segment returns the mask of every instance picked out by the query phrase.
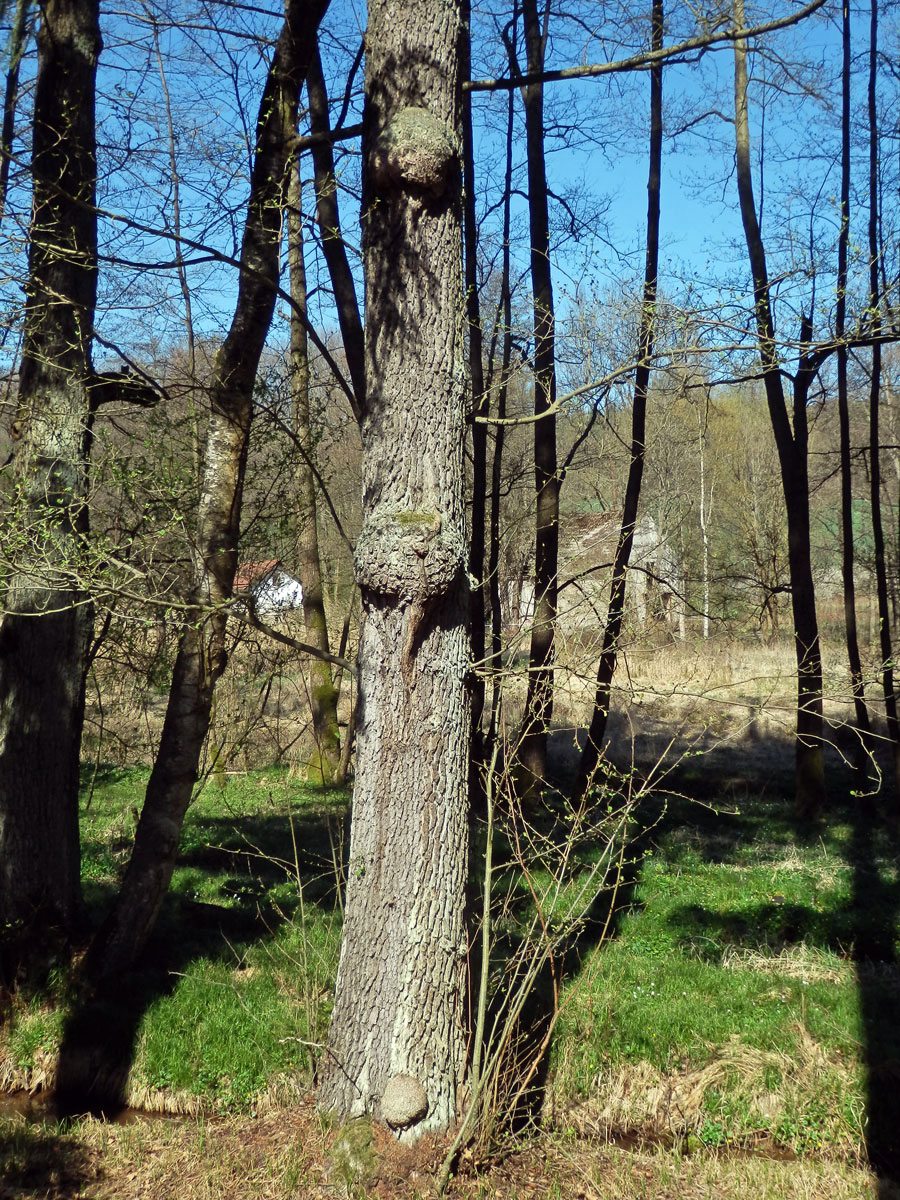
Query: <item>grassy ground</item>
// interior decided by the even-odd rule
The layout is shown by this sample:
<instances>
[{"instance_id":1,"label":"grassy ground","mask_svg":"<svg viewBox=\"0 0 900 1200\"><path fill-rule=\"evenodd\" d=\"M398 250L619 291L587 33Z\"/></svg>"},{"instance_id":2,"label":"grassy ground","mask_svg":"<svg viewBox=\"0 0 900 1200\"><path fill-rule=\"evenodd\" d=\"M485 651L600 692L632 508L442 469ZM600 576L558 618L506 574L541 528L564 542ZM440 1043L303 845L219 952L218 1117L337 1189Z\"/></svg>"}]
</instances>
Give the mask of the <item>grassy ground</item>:
<instances>
[{"instance_id":1,"label":"grassy ground","mask_svg":"<svg viewBox=\"0 0 900 1200\"><path fill-rule=\"evenodd\" d=\"M798 831L776 777L760 795L737 785L748 776L733 749L683 761L680 773L632 812L630 848L604 942L578 927L554 1035L542 1148L524 1149L491 1174L463 1174L456 1191L465 1196L892 1196L864 1167L867 1154L891 1166L900 1127L900 973L896 935L900 893L895 846L852 806L836 809L820 827ZM209 782L188 815L178 870L142 975L109 1012L103 1064L124 1105L200 1116L200 1123L159 1122L121 1127L91 1122L66 1130L0 1114L0 1156L8 1165L0 1196L160 1196L174 1195L190 1161L192 1196L317 1196L327 1187L389 1195L422 1195L440 1153L432 1146L401 1162L396 1149L378 1144L360 1166L304 1101L328 1018L341 926L340 887L348 796L314 790L282 773L262 772ZM146 773L109 767L84 781L83 870L87 900L98 916L123 872ZM19 1007L0 1035L0 1085L50 1088L79 1018L62 977L51 979L49 992ZM529 920L528 896L507 841L501 841L496 887L506 906L497 923L498 953ZM581 877L592 868L588 852L579 860Z\"/></svg>"}]
</instances>

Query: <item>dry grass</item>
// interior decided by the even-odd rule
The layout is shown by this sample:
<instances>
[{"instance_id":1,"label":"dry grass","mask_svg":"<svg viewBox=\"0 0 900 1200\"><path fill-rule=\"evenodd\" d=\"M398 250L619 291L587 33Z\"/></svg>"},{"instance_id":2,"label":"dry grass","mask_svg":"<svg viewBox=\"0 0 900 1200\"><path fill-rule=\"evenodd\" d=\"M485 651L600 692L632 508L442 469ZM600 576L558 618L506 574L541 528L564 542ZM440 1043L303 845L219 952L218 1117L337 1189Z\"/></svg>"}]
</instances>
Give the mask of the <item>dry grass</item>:
<instances>
[{"instance_id":1,"label":"dry grass","mask_svg":"<svg viewBox=\"0 0 900 1200\"><path fill-rule=\"evenodd\" d=\"M143 1121L122 1127L87 1120L67 1132L0 1119L0 1148L6 1168L0 1184L0 1200L40 1197L47 1200L171 1200L175 1196L201 1200L331 1200L344 1195L360 1200L421 1200L434 1194L433 1182L442 1147L432 1141L416 1150L400 1147L384 1134L376 1137L366 1178L345 1179L334 1171L335 1147L342 1135L322 1122L309 1102L256 1119L230 1118L203 1123L163 1120ZM830 1161L778 1159L762 1145L751 1152L685 1154L683 1146L622 1148L572 1136L541 1139L524 1144L490 1169L478 1171L465 1160L447 1192L451 1200L614 1200L848 1200L893 1200L898 1194L863 1169Z\"/></svg>"},{"instance_id":2,"label":"dry grass","mask_svg":"<svg viewBox=\"0 0 900 1200\"><path fill-rule=\"evenodd\" d=\"M583 1200L722 1200L738 1197L742 1200L875 1200L891 1200L900 1193L885 1189L869 1172L838 1163L807 1160L783 1161L763 1153L695 1154L685 1156L664 1147L630 1151L603 1148L592 1163L579 1148L568 1157L571 1182L577 1186L563 1196L578 1196ZM561 1154L561 1170L567 1156Z\"/></svg>"},{"instance_id":3,"label":"dry grass","mask_svg":"<svg viewBox=\"0 0 900 1200\"><path fill-rule=\"evenodd\" d=\"M802 944L787 946L778 953L765 954L755 950L730 947L722 956L722 966L727 969L763 972L810 982L822 982L840 984L851 982L855 976L852 964L842 962L832 955L828 956Z\"/></svg>"},{"instance_id":4,"label":"dry grass","mask_svg":"<svg viewBox=\"0 0 900 1200\"><path fill-rule=\"evenodd\" d=\"M828 1053L798 1024L796 1051L790 1055L777 1051L766 1051L743 1043L737 1035L715 1051L703 1066L665 1075L648 1062L626 1063L605 1070L595 1079L592 1097L574 1104L557 1103L550 1089L544 1115L552 1127L573 1130L579 1137L606 1140L622 1133L643 1138L678 1139L697 1135L708 1118L707 1100L711 1092L728 1088L733 1099L743 1100L749 1113L755 1114L767 1128L784 1112L802 1111L803 1099L826 1087L848 1091L856 1086L851 1065ZM831 1150L852 1161L859 1156L859 1144L833 1120L828 1129L822 1128ZM777 1091L767 1090L766 1079L774 1076L781 1080Z\"/></svg>"}]
</instances>

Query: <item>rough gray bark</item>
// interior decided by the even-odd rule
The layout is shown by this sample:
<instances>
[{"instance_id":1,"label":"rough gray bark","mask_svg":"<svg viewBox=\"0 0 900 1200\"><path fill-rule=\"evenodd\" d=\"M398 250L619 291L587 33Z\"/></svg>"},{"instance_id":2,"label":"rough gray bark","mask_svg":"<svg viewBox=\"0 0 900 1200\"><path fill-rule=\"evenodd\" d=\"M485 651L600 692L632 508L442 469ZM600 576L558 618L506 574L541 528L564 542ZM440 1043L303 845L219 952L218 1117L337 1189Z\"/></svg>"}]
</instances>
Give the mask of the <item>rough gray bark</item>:
<instances>
[{"instance_id":1,"label":"rough gray bark","mask_svg":"<svg viewBox=\"0 0 900 1200\"><path fill-rule=\"evenodd\" d=\"M184 816L191 799L209 723L214 687L226 663L226 603L231 595L236 564L241 503L256 373L273 314L279 277L279 253L301 85L328 0L289 0L285 21L267 77L256 128L256 150L242 246L239 288L232 326L217 355L210 393L210 407L194 552L191 611L183 623L159 750L148 784L129 867L114 906L91 946L85 968L93 976L110 975L130 965L141 951L153 927L172 876Z\"/></svg>"},{"instance_id":2,"label":"rough gray bark","mask_svg":"<svg viewBox=\"0 0 900 1200\"><path fill-rule=\"evenodd\" d=\"M97 58L101 47L97 0L48 0L42 10L38 41L38 72L35 86L32 166L34 184L23 356L19 382L18 444L14 469L15 511L5 535L6 551L18 562L2 600L5 611L0 628L0 921L32 927L39 921L69 930L79 914L80 896L77 797L86 661L92 618L79 570L80 543L87 528L86 475L90 428L91 342L96 294L95 139L94 104Z\"/></svg>"},{"instance_id":3,"label":"rough gray bark","mask_svg":"<svg viewBox=\"0 0 900 1200\"><path fill-rule=\"evenodd\" d=\"M310 413L310 376L307 329L295 313L306 310L307 294L302 231L302 192L297 168L291 174L287 222L290 292L294 310L290 327L290 370L293 431L303 452L296 474L297 519L299 528L297 540L297 568L303 591L303 613L307 641L318 650L329 653L330 649L324 599L318 535L316 481L311 458L313 447ZM342 762L337 709L338 691L335 687L330 663L325 658L311 657L308 665L311 711L315 749L307 768L310 781L331 784L339 780Z\"/></svg>"},{"instance_id":4,"label":"rough gray bark","mask_svg":"<svg viewBox=\"0 0 900 1200\"><path fill-rule=\"evenodd\" d=\"M808 474L808 393L821 359L803 351L793 380L792 421L788 414L772 310L766 255L755 208L750 158L746 39L734 40L736 167L739 202L753 281L757 338L769 413L779 458L788 527L791 594L798 676L798 701L795 769L797 815L808 817L821 810L825 799L823 748L822 664L811 562ZM798 340L802 347L810 342L811 322L804 316ZM735 27L744 27L743 0L735 0Z\"/></svg>"},{"instance_id":5,"label":"rough gray bark","mask_svg":"<svg viewBox=\"0 0 900 1200\"><path fill-rule=\"evenodd\" d=\"M466 346L461 249L460 5L448 0L377 0L370 4L367 40L363 213L367 327L367 409L363 423L363 525L354 559L365 611L360 646L357 758L343 942L328 1045L320 1067L320 1105L344 1116L370 1111L379 1119L394 1119L383 1103L390 1082L406 1076L423 1088L428 1110L400 1132L405 1140L448 1126L455 1120L464 1066L462 1003L466 946L463 916L467 860L467 760L469 725L466 685L468 593L464 528L463 458L466 398Z\"/></svg>"}]
</instances>

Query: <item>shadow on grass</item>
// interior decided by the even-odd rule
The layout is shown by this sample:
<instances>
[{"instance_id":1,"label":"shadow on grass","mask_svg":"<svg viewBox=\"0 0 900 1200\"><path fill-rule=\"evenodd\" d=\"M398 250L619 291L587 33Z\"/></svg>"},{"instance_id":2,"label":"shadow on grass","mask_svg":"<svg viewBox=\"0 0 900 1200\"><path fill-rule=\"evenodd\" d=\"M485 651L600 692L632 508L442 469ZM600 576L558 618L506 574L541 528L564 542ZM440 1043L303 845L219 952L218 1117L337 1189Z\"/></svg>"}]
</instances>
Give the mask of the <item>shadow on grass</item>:
<instances>
[{"instance_id":1,"label":"shadow on grass","mask_svg":"<svg viewBox=\"0 0 900 1200\"><path fill-rule=\"evenodd\" d=\"M864 1135L867 1157L879 1180L879 1195L888 1200L900 1180L900 976L896 949L900 911L900 883L896 878L900 852L900 838L891 824L873 814L867 801L854 799L832 804L822 821L798 826L787 799L756 801L738 814L719 818L710 810L691 813L680 800L671 809L668 820L680 812L686 824L668 830L667 854L672 863L698 853L707 862L734 863L743 849L760 839L789 853L793 844L819 842L827 852L850 867L851 885L848 899L828 909L817 904L791 903L776 894L768 903L727 911L691 906L674 915L675 930L686 949L718 959L726 947L778 950L802 942L831 951L854 962L860 1003L862 1044L860 1050L866 1081L866 1112ZM854 779L848 767L832 774L832 795L851 797ZM694 790L708 797L716 785L712 780ZM890 799L881 798L885 809Z\"/></svg>"},{"instance_id":2,"label":"shadow on grass","mask_svg":"<svg viewBox=\"0 0 900 1200\"><path fill-rule=\"evenodd\" d=\"M634 890L662 808L658 797L648 796L627 806L619 779L606 790L596 820L578 821L581 831L573 836L572 811L560 792L529 815L497 813L494 842L495 895L503 889L504 878L518 883L502 904L502 920L492 928L491 985L485 1029L499 1030L514 1005L519 1012L511 1027L498 1073L493 1103L497 1110L496 1130L521 1132L538 1124L543 1103L560 990L565 980L574 976L598 944L617 935L621 921L634 905ZM547 862L569 860L566 870L569 890L577 889L593 876L598 858L610 848L610 819L606 804L628 814L625 820L629 831L621 855L613 854L611 868L591 882L587 905L567 935L554 930L555 917L549 910L537 915L540 876ZM480 948L481 883L484 836L473 836L473 900L472 945ZM480 983L477 950L471 956L473 968L472 995L477 996ZM488 1037L487 1058L497 1045L496 1032ZM533 873L532 886L527 883L523 863ZM548 939L556 944L552 956L546 953ZM529 855L526 844L540 848L536 855ZM527 974L533 963L537 968L530 979Z\"/></svg>"},{"instance_id":3,"label":"shadow on grass","mask_svg":"<svg viewBox=\"0 0 900 1200\"><path fill-rule=\"evenodd\" d=\"M82 1193L85 1185L97 1176L97 1168L87 1151L73 1139L40 1126L0 1116L0 1162L3 1168L0 1178L0 1199L25 1196L40 1197L44 1200L66 1200Z\"/></svg>"},{"instance_id":4,"label":"shadow on grass","mask_svg":"<svg viewBox=\"0 0 900 1200\"><path fill-rule=\"evenodd\" d=\"M850 857L853 873L853 910L856 926L852 953L857 969L864 1037L863 1059L866 1067L867 1119L865 1138L868 1157L879 1178L879 1197L895 1197L894 1185L900 1184L900 980L896 950L897 924L900 913L900 884L888 878L888 873L895 874L900 858L900 841L895 831L875 822L858 806L854 813Z\"/></svg>"},{"instance_id":5,"label":"shadow on grass","mask_svg":"<svg viewBox=\"0 0 900 1200\"><path fill-rule=\"evenodd\" d=\"M110 1119L120 1114L127 1102L129 1076L134 1060L138 1032L145 1013L158 998L171 994L190 965L200 960L227 962L239 970L250 947L274 942L281 926L296 917L302 903L332 910L337 904L347 805L311 803L308 797L288 811L213 816L188 814L173 883L147 947L136 967L124 977L107 979L92 988L75 983L61 1042L55 1096L56 1113L61 1119L88 1113ZM98 922L114 894L114 884L93 885L89 892ZM85 844L86 857L97 848Z\"/></svg>"},{"instance_id":6,"label":"shadow on grass","mask_svg":"<svg viewBox=\"0 0 900 1200\"><path fill-rule=\"evenodd\" d=\"M624 913L634 906L634 888L651 844L673 866L701 863L747 865L761 849L787 872L804 870L798 848L814 846L850 869L850 894L821 905L811 882L811 900L792 901L776 892L765 902L724 910L692 905L673 914L674 932L688 953L719 960L727 947L778 950L802 943L827 949L856 964L861 1014L861 1058L866 1076L864 1139L867 1156L879 1180L879 1197L890 1200L900 1179L900 971L895 950L900 913L900 883L895 882L900 855L900 838L851 796L856 778L835 750L828 751L828 777L833 803L820 820L799 822L793 811L793 744L789 738L757 739L752 742L685 757L667 776L659 793L646 796L634 812L634 832L624 859L624 871L611 909L609 893L599 894L589 916L557 965L556 981L547 965L530 994L519 1024L535 1053L552 1024L557 980L576 976L601 937L615 938ZM545 1053L519 1120L531 1118L539 1111L549 1055Z\"/></svg>"}]
</instances>

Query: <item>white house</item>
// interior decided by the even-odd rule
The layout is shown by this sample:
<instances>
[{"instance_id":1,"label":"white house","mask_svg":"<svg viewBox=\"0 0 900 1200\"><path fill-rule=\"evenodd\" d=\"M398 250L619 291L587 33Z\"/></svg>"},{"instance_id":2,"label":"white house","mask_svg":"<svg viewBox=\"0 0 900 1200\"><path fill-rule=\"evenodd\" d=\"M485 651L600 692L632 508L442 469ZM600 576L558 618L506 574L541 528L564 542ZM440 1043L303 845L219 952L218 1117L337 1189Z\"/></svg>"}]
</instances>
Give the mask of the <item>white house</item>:
<instances>
[{"instance_id":1,"label":"white house","mask_svg":"<svg viewBox=\"0 0 900 1200\"><path fill-rule=\"evenodd\" d=\"M301 607L303 599L303 590L300 581L286 569L278 559L241 564L235 576L234 594L237 599L243 596L252 598L256 612L260 615L271 615Z\"/></svg>"}]
</instances>

